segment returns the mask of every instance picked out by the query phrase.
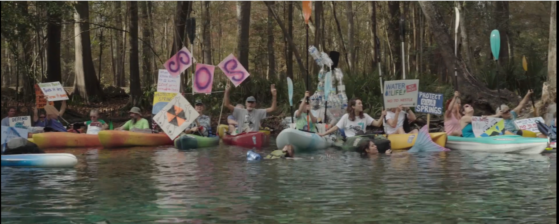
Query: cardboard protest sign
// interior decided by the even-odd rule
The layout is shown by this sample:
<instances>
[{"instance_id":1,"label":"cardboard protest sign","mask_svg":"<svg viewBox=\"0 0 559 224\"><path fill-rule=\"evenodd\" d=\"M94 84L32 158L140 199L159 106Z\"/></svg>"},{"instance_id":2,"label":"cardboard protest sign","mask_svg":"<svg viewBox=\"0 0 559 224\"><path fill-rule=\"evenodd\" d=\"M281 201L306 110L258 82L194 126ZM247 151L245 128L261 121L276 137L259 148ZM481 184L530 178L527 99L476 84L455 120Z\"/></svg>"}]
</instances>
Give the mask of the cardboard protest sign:
<instances>
[{"instance_id":1,"label":"cardboard protest sign","mask_svg":"<svg viewBox=\"0 0 559 224\"><path fill-rule=\"evenodd\" d=\"M1 126L1 138L2 152L4 152L8 141L14 138L19 137L24 138L28 138L28 133L29 133L27 129L13 127Z\"/></svg>"},{"instance_id":2,"label":"cardboard protest sign","mask_svg":"<svg viewBox=\"0 0 559 224\"><path fill-rule=\"evenodd\" d=\"M41 89L44 95L48 96L48 101L60 101L67 100L69 99L67 94L60 82L51 82L47 83L39 83L38 85Z\"/></svg>"},{"instance_id":3,"label":"cardboard protest sign","mask_svg":"<svg viewBox=\"0 0 559 224\"><path fill-rule=\"evenodd\" d=\"M418 101L417 99L418 104L415 109L416 112L421 113L426 113L430 114L441 115L443 110L443 94L428 93L424 92L419 92L418 97Z\"/></svg>"},{"instance_id":4,"label":"cardboard protest sign","mask_svg":"<svg viewBox=\"0 0 559 224\"><path fill-rule=\"evenodd\" d=\"M153 103L152 114L156 114L167 105L167 103L171 101L177 94L177 93L156 92L155 92L154 95L154 99Z\"/></svg>"},{"instance_id":5,"label":"cardboard protest sign","mask_svg":"<svg viewBox=\"0 0 559 224\"><path fill-rule=\"evenodd\" d=\"M153 119L164 132L173 140L189 126L199 115L199 114L185 98L181 94L177 94L164 108L155 115Z\"/></svg>"},{"instance_id":6,"label":"cardboard protest sign","mask_svg":"<svg viewBox=\"0 0 559 224\"><path fill-rule=\"evenodd\" d=\"M472 116L472 126L474 134L477 137L486 137L497 134L500 135L502 132L504 128L504 121L502 118L482 117L478 117L474 116L473 118Z\"/></svg>"},{"instance_id":7,"label":"cardboard protest sign","mask_svg":"<svg viewBox=\"0 0 559 224\"><path fill-rule=\"evenodd\" d=\"M46 101L45 96L42 91L40 87L36 84L34 86L36 98L36 105L37 109L42 109L47 104L47 99ZM48 103L50 105L54 105L54 102L50 101Z\"/></svg>"},{"instance_id":8,"label":"cardboard protest sign","mask_svg":"<svg viewBox=\"0 0 559 224\"><path fill-rule=\"evenodd\" d=\"M47 115L49 114L53 114L58 116L59 114L59 112L54 106L50 105L45 105L45 107L44 108Z\"/></svg>"},{"instance_id":9,"label":"cardboard protest sign","mask_svg":"<svg viewBox=\"0 0 559 224\"><path fill-rule=\"evenodd\" d=\"M231 54L225 58L218 66L232 82L235 86L236 87L240 85L244 80L250 76L250 75L247 71L242 65L235 57L233 54Z\"/></svg>"},{"instance_id":10,"label":"cardboard protest sign","mask_svg":"<svg viewBox=\"0 0 559 224\"><path fill-rule=\"evenodd\" d=\"M401 80L385 81L384 86L384 102L385 108L396 108L401 105L405 107L417 107L419 80L415 80Z\"/></svg>"},{"instance_id":11,"label":"cardboard protest sign","mask_svg":"<svg viewBox=\"0 0 559 224\"><path fill-rule=\"evenodd\" d=\"M171 76L176 77L180 77L180 74L183 72L192 65L192 55L188 50L186 47L184 47L179 51L164 64L164 66Z\"/></svg>"},{"instance_id":12,"label":"cardboard protest sign","mask_svg":"<svg viewBox=\"0 0 559 224\"><path fill-rule=\"evenodd\" d=\"M10 127L14 127L21 128L31 127L31 117L29 116L22 116L18 117L10 117L9 119L9 123Z\"/></svg>"},{"instance_id":13,"label":"cardboard protest sign","mask_svg":"<svg viewBox=\"0 0 559 224\"><path fill-rule=\"evenodd\" d=\"M536 121L540 121L543 124L545 124L545 122L542 117L534 117L536 118L531 118L516 120L514 121L517 128L521 130L526 130L537 133L540 133Z\"/></svg>"},{"instance_id":14,"label":"cardboard protest sign","mask_svg":"<svg viewBox=\"0 0 559 224\"><path fill-rule=\"evenodd\" d=\"M213 80L215 67L216 66L198 63L196 65L196 70L193 79L193 92L196 93L204 93L209 94L212 92Z\"/></svg>"},{"instance_id":15,"label":"cardboard protest sign","mask_svg":"<svg viewBox=\"0 0 559 224\"><path fill-rule=\"evenodd\" d=\"M180 91L180 76L172 76L167 70L161 69L160 68L158 76L157 91L160 92L166 92L179 93Z\"/></svg>"}]
</instances>

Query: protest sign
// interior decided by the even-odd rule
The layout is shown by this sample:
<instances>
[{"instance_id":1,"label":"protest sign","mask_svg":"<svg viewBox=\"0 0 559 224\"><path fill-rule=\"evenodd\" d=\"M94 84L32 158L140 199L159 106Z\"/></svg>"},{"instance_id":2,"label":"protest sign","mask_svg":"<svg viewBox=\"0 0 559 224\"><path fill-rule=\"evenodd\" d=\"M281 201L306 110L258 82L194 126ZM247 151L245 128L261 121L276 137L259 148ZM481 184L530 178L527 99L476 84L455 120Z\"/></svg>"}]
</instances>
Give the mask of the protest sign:
<instances>
[{"instance_id":1,"label":"protest sign","mask_svg":"<svg viewBox=\"0 0 559 224\"><path fill-rule=\"evenodd\" d=\"M14 127L21 128L31 127L31 117L29 116L21 116L17 117L10 117L9 119L9 123L10 127Z\"/></svg>"},{"instance_id":2,"label":"protest sign","mask_svg":"<svg viewBox=\"0 0 559 224\"><path fill-rule=\"evenodd\" d=\"M244 80L250 76L250 75L247 71L242 65L235 57L233 54L231 54L223 60L218 66L232 82L235 86L236 87L240 85Z\"/></svg>"},{"instance_id":3,"label":"protest sign","mask_svg":"<svg viewBox=\"0 0 559 224\"><path fill-rule=\"evenodd\" d=\"M521 130L526 130L537 133L540 133L536 121L540 121L543 124L545 124L545 122L542 117L534 117L536 118L531 118L516 120L514 121L517 128Z\"/></svg>"},{"instance_id":4,"label":"protest sign","mask_svg":"<svg viewBox=\"0 0 559 224\"><path fill-rule=\"evenodd\" d=\"M1 138L2 152L4 152L8 141L14 138L19 137L24 138L28 138L28 130L26 129L13 127L1 126Z\"/></svg>"},{"instance_id":5,"label":"protest sign","mask_svg":"<svg viewBox=\"0 0 559 224\"><path fill-rule=\"evenodd\" d=\"M401 80L385 81L384 86L384 102L385 108L396 108L401 105L405 107L417 107L419 80L415 80Z\"/></svg>"},{"instance_id":6,"label":"protest sign","mask_svg":"<svg viewBox=\"0 0 559 224\"><path fill-rule=\"evenodd\" d=\"M51 82L47 83L39 83L38 85L41 89L44 95L48 96L48 101L60 101L67 100L69 99L67 94L60 82Z\"/></svg>"},{"instance_id":7,"label":"protest sign","mask_svg":"<svg viewBox=\"0 0 559 224\"><path fill-rule=\"evenodd\" d=\"M197 63L196 66L196 70L193 79L193 92L196 93L203 93L210 94L212 90L215 66L205 64Z\"/></svg>"},{"instance_id":8,"label":"protest sign","mask_svg":"<svg viewBox=\"0 0 559 224\"><path fill-rule=\"evenodd\" d=\"M39 84L35 84L34 86L36 98L36 105L37 109L42 109L47 104L47 99L46 101L45 96L43 93L41 89L38 85ZM50 101L48 103L50 105L54 105L54 102Z\"/></svg>"},{"instance_id":9,"label":"protest sign","mask_svg":"<svg viewBox=\"0 0 559 224\"><path fill-rule=\"evenodd\" d=\"M482 117L478 117L474 116L473 118L472 116L472 126L475 137L486 137L497 134L501 135L503 128L504 130L504 121L502 118Z\"/></svg>"},{"instance_id":10,"label":"protest sign","mask_svg":"<svg viewBox=\"0 0 559 224\"><path fill-rule=\"evenodd\" d=\"M166 62L165 62L164 66L170 75L171 76L176 77L180 77L180 74L183 72L192 65L192 55L188 50L186 47L184 47L172 57Z\"/></svg>"},{"instance_id":11,"label":"protest sign","mask_svg":"<svg viewBox=\"0 0 559 224\"><path fill-rule=\"evenodd\" d=\"M418 105L416 106L415 111L419 113L426 113L430 114L441 115L443 110L443 94L428 93L424 92L419 92L417 101Z\"/></svg>"},{"instance_id":12,"label":"protest sign","mask_svg":"<svg viewBox=\"0 0 559 224\"><path fill-rule=\"evenodd\" d=\"M160 110L167 105L167 103L171 101L177 94L177 93L156 92L155 92L154 95L154 99L153 103L152 114L156 114L159 113Z\"/></svg>"},{"instance_id":13,"label":"protest sign","mask_svg":"<svg viewBox=\"0 0 559 224\"><path fill-rule=\"evenodd\" d=\"M185 98L180 94L176 94L176 96L161 110L155 115L153 119L162 130L173 140L189 126L199 115L199 114Z\"/></svg>"},{"instance_id":14,"label":"protest sign","mask_svg":"<svg viewBox=\"0 0 559 224\"><path fill-rule=\"evenodd\" d=\"M157 91L160 92L166 92L179 93L180 91L180 76L172 76L168 71L164 69L160 69L159 72L158 76Z\"/></svg>"}]
</instances>

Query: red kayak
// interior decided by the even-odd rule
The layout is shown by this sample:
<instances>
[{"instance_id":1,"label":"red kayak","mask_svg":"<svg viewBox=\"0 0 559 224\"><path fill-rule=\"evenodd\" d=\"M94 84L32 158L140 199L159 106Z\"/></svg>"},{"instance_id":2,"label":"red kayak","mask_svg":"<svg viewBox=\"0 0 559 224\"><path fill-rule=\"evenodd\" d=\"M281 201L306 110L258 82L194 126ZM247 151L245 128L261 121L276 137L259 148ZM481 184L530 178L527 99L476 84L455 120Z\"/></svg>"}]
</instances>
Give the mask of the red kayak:
<instances>
[{"instance_id":1,"label":"red kayak","mask_svg":"<svg viewBox=\"0 0 559 224\"><path fill-rule=\"evenodd\" d=\"M225 135L222 139L225 144L239 146L249 148L255 148L253 147L259 148L270 145L269 144L270 138L270 136L265 134L261 132L252 132L248 133L244 133L237 135L234 136L230 135Z\"/></svg>"}]
</instances>

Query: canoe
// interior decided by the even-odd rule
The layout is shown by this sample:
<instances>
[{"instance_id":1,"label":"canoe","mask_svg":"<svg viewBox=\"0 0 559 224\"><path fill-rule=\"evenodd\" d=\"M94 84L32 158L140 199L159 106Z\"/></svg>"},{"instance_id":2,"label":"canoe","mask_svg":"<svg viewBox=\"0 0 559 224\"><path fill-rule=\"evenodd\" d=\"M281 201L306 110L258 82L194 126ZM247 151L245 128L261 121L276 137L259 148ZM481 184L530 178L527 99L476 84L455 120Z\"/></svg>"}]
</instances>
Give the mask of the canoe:
<instances>
[{"instance_id":1,"label":"canoe","mask_svg":"<svg viewBox=\"0 0 559 224\"><path fill-rule=\"evenodd\" d=\"M218 125L218 136L221 138L223 138L224 134L228 131L228 125L223 124L219 124L221 125ZM262 130L258 131L261 132L265 134L269 135L271 134L270 130Z\"/></svg>"},{"instance_id":2,"label":"canoe","mask_svg":"<svg viewBox=\"0 0 559 224\"><path fill-rule=\"evenodd\" d=\"M174 144L175 148L184 150L202 148L215 146L219 145L219 137L204 137L196 135L186 134L188 135L183 135L178 138L174 140Z\"/></svg>"},{"instance_id":3,"label":"canoe","mask_svg":"<svg viewBox=\"0 0 559 224\"><path fill-rule=\"evenodd\" d=\"M387 136L385 135L379 135L384 137L390 141L391 149L394 150L408 150L413 147L417 139L418 134L392 134ZM351 151L356 150L360 142L355 142L356 139L363 138L360 140L366 140L368 136L355 136L353 137L347 138L345 142L341 141L336 142L334 145L335 146L342 149ZM444 147L447 143L447 134L444 132L438 132L434 133L429 133L433 142L440 146Z\"/></svg>"},{"instance_id":4,"label":"canoe","mask_svg":"<svg viewBox=\"0 0 559 224\"><path fill-rule=\"evenodd\" d=\"M66 132L49 132L45 133L41 133L33 134L32 138L34 143L41 149L60 148L70 148L93 147L100 147L101 143L99 142L99 138L95 135L82 134Z\"/></svg>"},{"instance_id":5,"label":"canoe","mask_svg":"<svg viewBox=\"0 0 559 224\"><path fill-rule=\"evenodd\" d=\"M447 147L451 149L460 150L466 150L482 152L508 153L531 154L539 154L545 150L548 145L548 140L544 138L530 138L514 135L502 135L498 136L475 138L467 138L452 136L448 137Z\"/></svg>"},{"instance_id":6,"label":"canoe","mask_svg":"<svg viewBox=\"0 0 559 224\"><path fill-rule=\"evenodd\" d=\"M63 153L47 153L43 154L27 154L5 155L1 155L1 166L22 167L34 167L53 168L57 168L74 167L77 163L77 158L73 154Z\"/></svg>"},{"instance_id":7,"label":"canoe","mask_svg":"<svg viewBox=\"0 0 559 224\"><path fill-rule=\"evenodd\" d=\"M302 151L306 151L329 148L332 144L325 139L321 137L315 133L311 133L290 128L289 129L285 129L277 136L276 141L277 148L281 150L284 146L289 144L293 145L295 151L299 152Z\"/></svg>"},{"instance_id":8,"label":"canoe","mask_svg":"<svg viewBox=\"0 0 559 224\"><path fill-rule=\"evenodd\" d=\"M230 135L225 135L222 139L225 144L239 146L249 148L259 148L270 145L269 144L270 138L270 136L264 133L260 132L252 132L248 133L244 133L237 135L234 136Z\"/></svg>"},{"instance_id":9,"label":"canoe","mask_svg":"<svg viewBox=\"0 0 559 224\"><path fill-rule=\"evenodd\" d=\"M159 133L155 134L149 133L143 133L127 131L105 130L98 133L98 137L99 141L104 148L132 147L137 146L153 146L172 145L175 143L164 133Z\"/></svg>"}]
</instances>

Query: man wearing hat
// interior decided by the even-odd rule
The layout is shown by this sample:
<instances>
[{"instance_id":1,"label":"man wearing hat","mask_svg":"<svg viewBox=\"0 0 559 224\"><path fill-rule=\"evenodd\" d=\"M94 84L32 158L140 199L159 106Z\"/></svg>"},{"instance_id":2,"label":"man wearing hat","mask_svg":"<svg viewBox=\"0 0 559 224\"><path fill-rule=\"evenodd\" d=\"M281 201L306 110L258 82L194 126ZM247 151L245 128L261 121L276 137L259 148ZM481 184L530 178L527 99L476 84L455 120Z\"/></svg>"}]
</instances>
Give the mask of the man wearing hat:
<instances>
[{"instance_id":1,"label":"man wearing hat","mask_svg":"<svg viewBox=\"0 0 559 224\"><path fill-rule=\"evenodd\" d=\"M504 122L504 130L510 132L514 134L522 135L522 131L517 129L517 128L515 124L515 120L517 119L518 115L525 106L528 101L529 101L530 97L533 93L534 92L530 89L517 107L512 110L505 104L503 104L496 110L496 114L488 117L498 117L503 118Z\"/></svg>"},{"instance_id":2,"label":"man wearing hat","mask_svg":"<svg viewBox=\"0 0 559 224\"><path fill-rule=\"evenodd\" d=\"M208 116L203 114L205 107L203 103L199 98L195 102L195 109L200 115L195 121L191 123L187 129L185 131L186 134L193 134L208 137L212 135L211 128L211 118Z\"/></svg>"},{"instance_id":3,"label":"man wearing hat","mask_svg":"<svg viewBox=\"0 0 559 224\"><path fill-rule=\"evenodd\" d=\"M149 124L147 120L143 118L141 112L140 108L136 107L132 107L129 113L131 118L132 119L127 122L121 127L117 129L120 130L133 131L134 129L139 130L144 130L148 129L149 131Z\"/></svg>"},{"instance_id":4,"label":"man wearing hat","mask_svg":"<svg viewBox=\"0 0 559 224\"><path fill-rule=\"evenodd\" d=\"M245 132L255 132L259 131L260 127L260 123L262 119L265 119L267 114L276 110L277 106L276 100L277 96L277 92L274 84L271 85L272 101L272 107L265 109L256 109L256 101L255 97L251 96L248 97L245 102L246 109L236 107L231 104L229 98L230 86L228 82L225 90L224 97L224 104L227 108L233 112L233 116L237 121L239 125L239 129L238 133Z\"/></svg>"}]
</instances>

